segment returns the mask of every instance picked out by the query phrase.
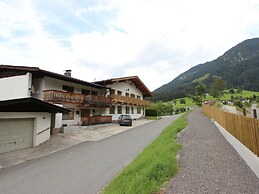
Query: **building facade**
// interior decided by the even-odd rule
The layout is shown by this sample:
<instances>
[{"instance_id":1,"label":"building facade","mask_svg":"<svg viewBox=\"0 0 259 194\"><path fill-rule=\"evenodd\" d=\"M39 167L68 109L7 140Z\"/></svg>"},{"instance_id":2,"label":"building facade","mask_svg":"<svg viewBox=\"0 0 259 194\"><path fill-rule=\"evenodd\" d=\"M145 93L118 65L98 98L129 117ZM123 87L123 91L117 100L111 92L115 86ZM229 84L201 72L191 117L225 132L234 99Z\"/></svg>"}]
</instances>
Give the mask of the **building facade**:
<instances>
[{"instance_id":1,"label":"building facade","mask_svg":"<svg viewBox=\"0 0 259 194\"><path fill-rule=\"evenodd\" d=\"M107 87L93 83L84 81L71 77L71 71L67 70L64 75L58 74L32 67L8 66L0 65L0 77L1 75L0 85L6 91L0 94L0 100L11 99L23 97L33 97L38 99L70 110L70 112L52 115L52 128L59 128L63 126L76 125L86 125L102 123L108 123L112 121L111 117L106 115L106 108L110 107L112 104L111 98L106 97ZM3 87L7 85L14 89Z\"/></svg>"},{"instance_id":2,"label":"building facade","mask_svg":"<svg viewBox=\"0 0 259 194\"><path fill-rule=\"evenodd\" d=\"M145 116L145 108L149 106L149 101L145 100L145 98L153 96L152 95L152 94L149 90L139 78L138 76L129 76L131 77L126 77L114 78L95 82L95 83L100 84L109 88L110 88L110 90L106 95L106 96L111 98L113 103L111 107L106 110L106 115L108 115L112 116L112 120L117 120L120 114L127 114L131 116L133 119L137 119Z\"/></svg>"},{"instance_id":3,"label":"building facade","mask_svg":"<svg viewBox=\"0 0 259 194\"><path fill-rule=\"evenodd\" d=\"M0 154L19 149L36 146L46 141L50 138L50 134L60 131L64 126L79 125L91 125L103 123L110 123L118 118L119 114L129 114L134 119L145 116L145 108L149 106L149 102L145 100L145 97L149 97L153 95L137 76L117 78L91 83L71 77L71 70L66 70L64 75L59 74L33 67L0 65L0 86L1 90L0 97L0 138Z\"/></svg>"}]
</instances>

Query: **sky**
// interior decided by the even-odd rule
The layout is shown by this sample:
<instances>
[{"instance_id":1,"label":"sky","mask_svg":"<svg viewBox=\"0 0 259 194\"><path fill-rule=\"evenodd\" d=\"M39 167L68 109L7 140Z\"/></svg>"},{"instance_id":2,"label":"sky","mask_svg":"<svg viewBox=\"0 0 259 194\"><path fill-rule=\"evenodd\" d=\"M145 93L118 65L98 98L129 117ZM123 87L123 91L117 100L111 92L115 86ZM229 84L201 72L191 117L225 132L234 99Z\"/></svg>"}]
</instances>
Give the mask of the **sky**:
<instances>
[{"instance_id":1,"label":"sky","mask_svg":"<svg viewBox=\"0 0 259 194\"><path fill-rule=\"evenodd\" d=\"M151 91L171 81L179 75L192 67L215 59L237 44L247 39L259 37L259 0L123 0L0 0L0 64L38 67L45 70L63 74L65 69L72 69L72 77L90 82L112 78L137 75Z\"/></svg>"}]
</instances>

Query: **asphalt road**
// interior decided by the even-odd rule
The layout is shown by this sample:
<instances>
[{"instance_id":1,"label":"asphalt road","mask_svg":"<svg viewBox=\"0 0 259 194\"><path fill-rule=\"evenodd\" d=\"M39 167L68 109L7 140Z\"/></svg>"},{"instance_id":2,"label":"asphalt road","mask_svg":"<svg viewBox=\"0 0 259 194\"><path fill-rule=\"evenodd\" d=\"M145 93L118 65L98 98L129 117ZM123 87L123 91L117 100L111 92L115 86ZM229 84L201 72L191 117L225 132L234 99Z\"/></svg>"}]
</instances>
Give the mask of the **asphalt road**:
<instances>
[{"instance_id":1,"label":"asphalt road","mask_svg":"<svg viewBox=\"0 0 259 194\"><path fill-rule=\"evenodd\" d=\"M11 194L28 194L32 193L65 194L79 193L90 194L98 193L111 179L119 173L122 168L126 166L148 145L161 133L166 126L179 117L179 115L175 116L167 117L129 130L105 139L95 142L86 142L53 154L15 166L0 170L0 193Z\"/></svg>"}]
</instances>

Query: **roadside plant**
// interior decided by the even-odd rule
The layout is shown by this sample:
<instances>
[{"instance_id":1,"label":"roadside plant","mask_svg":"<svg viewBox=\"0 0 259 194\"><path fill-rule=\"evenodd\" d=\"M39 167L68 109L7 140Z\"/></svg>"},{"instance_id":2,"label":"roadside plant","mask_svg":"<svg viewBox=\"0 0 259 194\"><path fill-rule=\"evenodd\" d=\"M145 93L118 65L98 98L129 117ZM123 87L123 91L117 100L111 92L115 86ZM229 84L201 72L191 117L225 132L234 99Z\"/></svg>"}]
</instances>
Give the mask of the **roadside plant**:
<instances>
[{"instance_id":1,"label":"roadside plant","mask_svg":"<svg viewBox=\"0 0 259 194\"><path fill-rule=\"evenodd\" d=\"M195 95L191 95L189 96L193 101L193 103L194 101L196 105L201 106L203 101L204 98L205 100L206 96L206 92L207 88L206 87L203 83L199 81L196 86L195 89Z\"/></svg>"},{"instance_id":2,"label":"roadside plant","mask_svg":"<svg viewBox=\"0 0 259 194\"><path fill-rule=\"evenodd\" d=\"M244 105L243 104L240 100L235 100L234 103L234 105L240 108L243 108Z\"/></svg>"}]
</instances>

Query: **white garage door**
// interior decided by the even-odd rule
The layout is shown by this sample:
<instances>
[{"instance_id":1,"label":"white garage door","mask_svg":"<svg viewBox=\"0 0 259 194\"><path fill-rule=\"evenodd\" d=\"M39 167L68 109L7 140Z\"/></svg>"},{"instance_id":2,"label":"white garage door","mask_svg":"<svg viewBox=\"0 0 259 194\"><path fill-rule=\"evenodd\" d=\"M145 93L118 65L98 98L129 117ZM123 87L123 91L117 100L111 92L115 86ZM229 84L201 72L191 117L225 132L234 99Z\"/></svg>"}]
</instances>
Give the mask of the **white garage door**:
<instances>
[{"instance_id":1,"label":"white garage door","mask_svg":"<svg viewBox=\"0 0 259 194\"><path fill-rule=\"evenodd\" d=\"M33 137L34 119L0 119L0 153L4 153L29 147L32 147L33 141Z\"/></svg>"}]
</instances>

